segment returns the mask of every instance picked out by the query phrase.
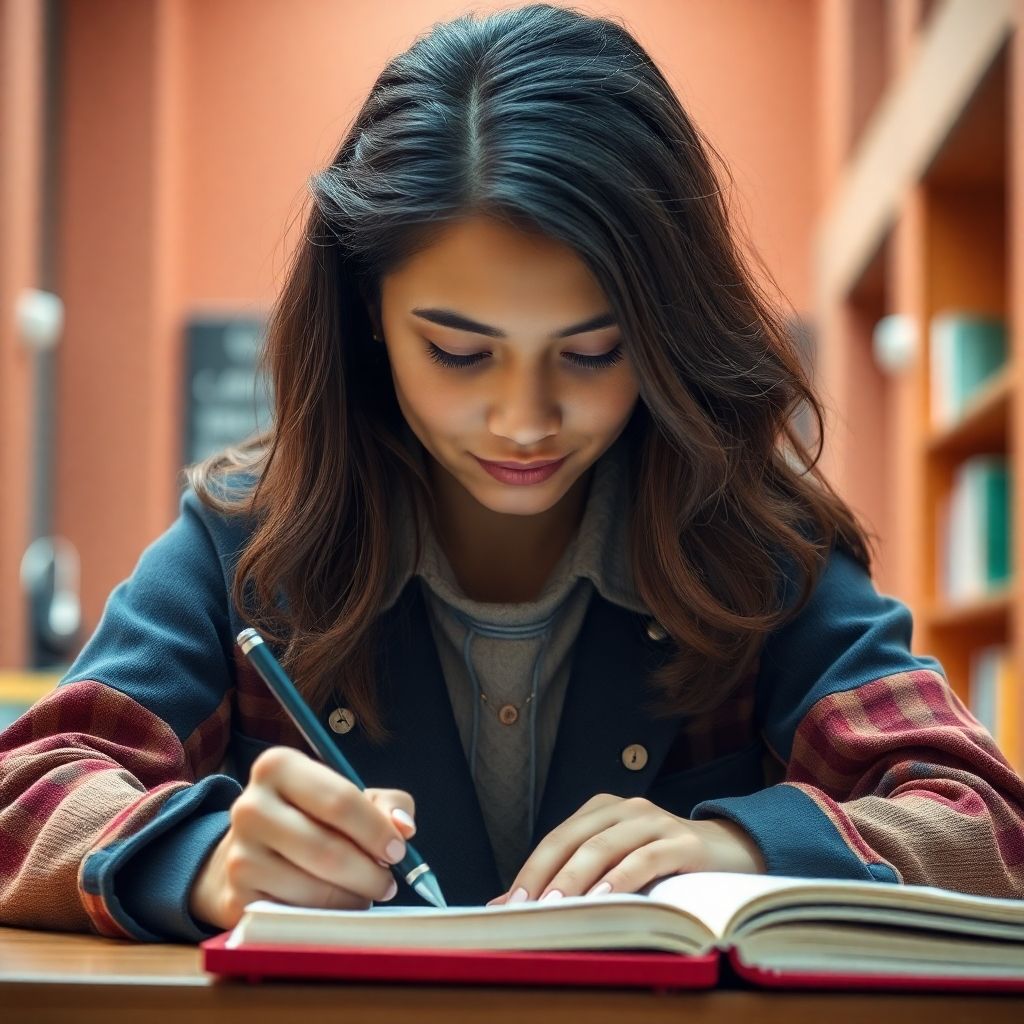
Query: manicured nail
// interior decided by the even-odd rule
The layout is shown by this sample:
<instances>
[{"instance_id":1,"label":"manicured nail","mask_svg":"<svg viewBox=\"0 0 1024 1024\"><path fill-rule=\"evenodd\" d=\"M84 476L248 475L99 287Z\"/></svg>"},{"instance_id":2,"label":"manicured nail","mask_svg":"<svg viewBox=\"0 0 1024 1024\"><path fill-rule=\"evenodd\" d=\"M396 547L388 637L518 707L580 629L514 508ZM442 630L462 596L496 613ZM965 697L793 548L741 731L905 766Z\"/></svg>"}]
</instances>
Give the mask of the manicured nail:
<instances>
[{"instance_id":1,"label":"manicured nail","mask_svg":"<svg viewBox=\"0 0 1024 1024\"><path fill-rule=\"evenodd\" d=\"M603 881L595 886L585 895L590 896L600 896L606 894L611 891L612 887L611 882Z\"/></svg>"},{"instance_id":2,"label":"manicured nail","mask_svg":"<svg viewBox=\"0 0 1024 1024\"><path fill-rule=\"evenodd\" d=\"M398 888L396 880L392 878L389 888L383 897L383 901L387 901L392 899L396 895Z\"/></svg>"},{"instance_id":3,"label":"manicured nail","mask_svg":"<svg viewBox=\"0 0 1024 1024\"><path fill-rule=\"evenodd\" d=\"M415 823L412 817L401 808L393 808L391 812L392 818L406 826L414 833L416 829Z\"/></svg>"},{"instance_id":4,"label":"manicured nail","mask_svg":"<svg viewBox=\"0 0 1024 1024\"><path fill-rule=\"evenodd\" d=\"M559 890L553 889L540 898L540 901L556 900L563 898L563 893Z\"/></svg>"},{"instance_id":5,"label":"manicured nail","mask_svg":"<svg viewBox=\"0 0 1024 1024\"><path fill-rule=\"evenodd\" d=\"M526 901L528 897L528 893L526 889L522 887L517 887L508 898L508 903L516 903Z\"/></svg>"},{"instance_id":6,"label":"manicured nail","mask_svg":"<svg viewBox=\"0 0 1024 1024\"><path fill-rule=\"evenodd\" d=\"M399 863L405 855L406 849L405 843L401 840L397 839L392 839L387 845L385 851L386 858L393 864Z\"/></svg>"}]
</instances>

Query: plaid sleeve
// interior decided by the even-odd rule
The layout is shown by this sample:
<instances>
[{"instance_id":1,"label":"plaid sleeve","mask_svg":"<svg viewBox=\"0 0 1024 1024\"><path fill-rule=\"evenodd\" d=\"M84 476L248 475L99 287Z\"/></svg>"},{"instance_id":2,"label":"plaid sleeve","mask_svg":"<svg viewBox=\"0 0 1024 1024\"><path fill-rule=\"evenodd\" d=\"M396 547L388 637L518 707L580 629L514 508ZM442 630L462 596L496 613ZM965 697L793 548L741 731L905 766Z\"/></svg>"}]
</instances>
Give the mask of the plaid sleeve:
<instances>
[{"instance_id":1,"label":"plaid sleeve","mask_svg":"<svg viewBox=\"0 0 1024 1024\"><path fill-rule=\"evenodd\" d=\"M228 536L212 537L208 514L191 491L185 491L176 522L143 552L131 576L113 589L94 633L58 686L0 734L0 923L24 927L95 932L116 938L163 939L130 914L118 897L118 875L149 842L190 820L205 819L228 808L242 788L232 776L215 773L224 761L230 728L234 672L226 582L228 569L219 552Z\"/></svg>"},{"instance_id":2,"label":"plaid sleeve","mask_svg":"<svg viewBox=\"0 0 1024 1024\"><path fill-rule=\"evenodd\" d=\"M807 607L766 642L761 659L757 715L764 742L786 770L782 782L750 795L703 801L692 810L693 819L726 818L744 827L760 846L769 874L849 878L926 885L1003 898L1024 898L1024 783L984 727L975 719L951 689L937 660L911 654L912 618L909 609L894 598L878 594L861 563L836 548Z\"/></svg>"}]
</instances>

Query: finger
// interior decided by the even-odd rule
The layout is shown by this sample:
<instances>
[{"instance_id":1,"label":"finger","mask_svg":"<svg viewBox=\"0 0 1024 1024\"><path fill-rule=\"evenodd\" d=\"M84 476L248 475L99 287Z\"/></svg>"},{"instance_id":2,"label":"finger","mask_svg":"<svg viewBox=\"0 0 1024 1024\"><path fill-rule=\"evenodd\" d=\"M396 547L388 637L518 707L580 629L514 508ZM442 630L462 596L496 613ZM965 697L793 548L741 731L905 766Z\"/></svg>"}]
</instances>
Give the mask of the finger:
<instances>
[{"instance_id":1,"label":"finger","mask_svg":"<svg viewBox=\"0 0 1024 1024\"><path fill-rule=\"evenodd\" d=\"M401 832L390 816L378 807L353 783L325 765L292 748L274 747L262 753L253 764L252 778L283 800L297 808L307 816L344 835L377 861L383 860L390 864L397 863L405 857L405 841Z\"/></svg>"},{"instance_id":2,"label":"finger","mask_svg":"<svg viewBox=\"0 0 1024 1024\"><path fill-rule=\"evenodd\" d=\"M631 818L619 822L582 842L553 877L539 898L545 898L548 892L557 892L564 896L581 895L591 890L597 882L607 876L608 872L634 851L662 838L665 832L656 818Z\"/></svg>"},{"instance_id":3,"label":"finger","mask_svg":"<svg viewBox=\"0 0 1024 1024\"><path fill-rule=\"evenodd\" d=\"M638 891L655 879L666 875L677 874L697 870L695 856L698 851L697 843L687 841L686 837L660 838L630 852L595 884L596 889L603 881L612 885L609 891L630 893Z\"/></svg>"},{"instance_id":4,"label":"finger","mask_svg":"<svg viewBox=\"0 0 1024 1024\"><path fill-rule=\"evenodd\" d=\"M404 790L376 788L368 787L363 794L376 806L380 808L397 826L406 839L411 838L416 833L415 812L415 804L411 795Z\"/></svg>"},{"instance_id":5,"label":"finger","mask_svg":"<svg viewBox=\"0 0 1024 1024\"><path fill-rule=\"evenodd\" d=\"M588 812L598 808L624 803L624 798L613 794L603 793L597 793L590 798L580 807L578 812Z\"/></svg>"},{"instance_id":6,"label":"finger","mask_svg":"<svg viewBox=\"0 0 1024 1024\"><path fill-rule=\"evenodd\" d=\"M297 808L273 795L269 795L262 801L248 801L235 811L240 834L249 840L249 845L262 845L275 852L294 865L323 882L346 889L369 900L383 901L394 879L390 869L382 867L344 834L326 827Z\"/></svg>"},{"instance_id":7,"label":"finger","mask_svg":"<svg viewBox=\"0 0 1024 1024\"><path fill-rule=\"evenodd\" d=\"M620 821L624 813L630 813L629 802L620 798L599 794L544 837L524 864L509 889L511 903L521 899L533 899L550 889L549 882L558 873L573 854L584 842Z\"/></svg>"},{"instance_id":8,"label":"finger","mask_svg":"<svg viewBox=\"0 0 1024 1024\"><path fill-rule=\"evenodd\" d=\"M368 909L371 900L342 887L335 886L311 875L269 848L247 846L233 867L229 879L236 888L251 892L253 899L263 898L300 906L317 907L327 909Z\"/></svg>"}]
</instances>

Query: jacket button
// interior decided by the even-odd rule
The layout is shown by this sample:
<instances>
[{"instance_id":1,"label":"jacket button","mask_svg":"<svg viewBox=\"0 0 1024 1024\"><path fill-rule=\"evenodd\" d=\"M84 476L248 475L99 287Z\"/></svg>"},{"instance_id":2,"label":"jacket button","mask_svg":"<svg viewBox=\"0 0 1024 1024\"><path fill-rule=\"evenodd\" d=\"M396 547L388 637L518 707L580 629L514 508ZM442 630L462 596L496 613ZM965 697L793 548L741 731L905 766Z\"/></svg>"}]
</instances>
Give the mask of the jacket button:
<instances>
[{"instance_id":1,"label":"jacket button","mask_svg":"<svg viewBox=\"0 0 1024 1024\"><path fill-rule=\"evenodd\" d=\"M510 726L516 722L519 714L516 706L512 704L505 704L500 709L498 713L499 720L506 726Z\"/></svg>"},{"instance_id":2,"label":"jacket button","mask_svg":"<svg viewBox=\"0 0 1024 1024\"><path fill-rule=\"evenodd\" d=\"M648 753L645 747L640 744L632 744L623 749L621 756L622 763L628 769L634 771L639 771L644 768L648 760Z\"/></svg>"},{"instance_id":3,"label":"jacket button","mask_svg":"<svg viewBox=\"0 0 1024 1024\"><path fill-rule=\"evenodd\" d=\"M651 640L660 641L666 640L669 634L663 625L655 619L648 620L646 631Z\"/></svg>"},{"instance_id":4,"label":"jacket button","mask_svg":"<svg viewBox=\"0 0 1024 1024\"><path fill-rule=\"evenodd\" d=\"M348 733L355 726L355 717L353 712L349 708L339 708L334 710L329 717L328 721L329 725L333 732L340 734Z\"/></svg>"}]
</instances>

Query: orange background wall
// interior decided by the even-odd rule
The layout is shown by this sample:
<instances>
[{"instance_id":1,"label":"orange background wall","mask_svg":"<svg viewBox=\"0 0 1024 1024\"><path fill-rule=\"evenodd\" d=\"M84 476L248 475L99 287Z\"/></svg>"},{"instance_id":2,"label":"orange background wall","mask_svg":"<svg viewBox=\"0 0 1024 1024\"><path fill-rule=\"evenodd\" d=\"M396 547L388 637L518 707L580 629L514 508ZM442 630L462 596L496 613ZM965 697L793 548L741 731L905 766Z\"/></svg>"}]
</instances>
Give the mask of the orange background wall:
<instances>
[{"instance_id":1,"label":"orange background wall","mask_svg":"<svg viewBox=\"0 0 1024 1024\"><path fill-rule=\"evenodd\" d=\"M61 17L57 277L67 316L59 364L55 528L81 551L85 636L96 626L111 587L130 573L143 547L170 524L177 512L184 317L198 309L265 313L276 294L306 194L305 179L329 158L386 60L434 23L473 9L483 14L512 4L338 0L73 0L55 5ZM637 0L573 6L624 21L659 63L690 113L722 155L736 178L731 207L797 311L811 318L812 228L829 186L829 164L844 154L843 119L828 138L819 131L822 73L820 31L843 22L845 0ZM26 370L11 370L20 356L6 304L32 276L24 265L18 279L0 278L5 333L0 334L2 461L9 503L0 533L0 622L20 622L17 562L29 539L20 506L28 502ZM27 48L31 64L39 0L0 0L0 46ZM33 139L0 131L0 167L32 168ZM0 631L0 666L18 666L25 656L20 627ZM31 227L0 238L0 261L31 250ZM31 194L31 180L15 200L4 192L5 215Z\"/></svg>"},{"instance_id":2,"label":"orange background wall","mask_svg":"<svg viewBox=\"0 0 1024 1024\"><path fill-rule=\"evenodd\" d=\"M32 354L16 336L15 303L24 289L37 286L38 248L38 215L40 196L40 146L42 18L39 5L0 0L0 483L0 666L21 664L25 623L18 581L21 556L29 541L30 495L30 402L33 365Z\"/></svg>"}]
</instances>

